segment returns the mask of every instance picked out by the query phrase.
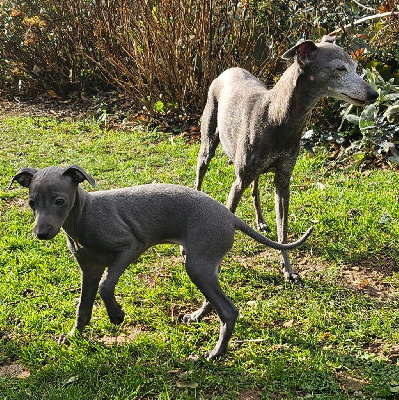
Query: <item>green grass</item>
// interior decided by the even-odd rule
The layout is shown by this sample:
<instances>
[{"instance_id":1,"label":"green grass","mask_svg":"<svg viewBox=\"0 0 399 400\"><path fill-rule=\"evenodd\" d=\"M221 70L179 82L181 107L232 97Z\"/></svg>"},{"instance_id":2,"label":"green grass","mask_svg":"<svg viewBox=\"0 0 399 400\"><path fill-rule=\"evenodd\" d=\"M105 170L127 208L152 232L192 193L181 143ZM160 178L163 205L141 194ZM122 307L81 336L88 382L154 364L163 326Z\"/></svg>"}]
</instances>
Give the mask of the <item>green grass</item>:
<instances>
[{"instance_id":1,"label":"green grass","mask_svg":"<svg viewBox=\"0 0 399 400\"><path fill-rule=\"evenodd\" d=\"M105 130L90 122L62 122L40 118L0 117L0 399L380 399L395 398L390 389L390 382L398 381L399 325L399 248L398 205L399 175L393 171L373 170L367 175L353 169L340 170L331 168L322 150L314 157L301 153L293 177L289 223L290 239L298 238L310 225L315 224L315 232L304 246L290 253L294 267L302 274L304 286L286 284L278 270L278 252L268 249L237 233L235 246L222 263L221 282L227 294L238 307L240 314L227 356L216 362L206 362L201 354L215 345L219 325L214 313L200 322L186 327L177 318L201 304L201 296L185 274L177 246L158 246L151 249L123 274L116 290L118 300L127 312L125 322L116 328L109 322L103 303L97 298L92 320L81 340L73 341L70 346L57 346L56 338L71 329L80 290L79 269L67 249L63 234L48 242L37 241L31 232L33 219L27 204L28 191L15 183L12 190L6 189L12 177L22 167L79 164L95 178L98 190L158 181L193 186L198 144L187 144L183 138L161 133ZM219 149L206 177L203 190L224 203L233 178L233 170ZM261 178L262 203L267 222L272 229L271 237L275 239L273 176ZM253 226L253 213L250 196L246 193L236 213ZM30 376L23 378L8 372L11 365L30 372Z\"/></svg>"}]
</instances>

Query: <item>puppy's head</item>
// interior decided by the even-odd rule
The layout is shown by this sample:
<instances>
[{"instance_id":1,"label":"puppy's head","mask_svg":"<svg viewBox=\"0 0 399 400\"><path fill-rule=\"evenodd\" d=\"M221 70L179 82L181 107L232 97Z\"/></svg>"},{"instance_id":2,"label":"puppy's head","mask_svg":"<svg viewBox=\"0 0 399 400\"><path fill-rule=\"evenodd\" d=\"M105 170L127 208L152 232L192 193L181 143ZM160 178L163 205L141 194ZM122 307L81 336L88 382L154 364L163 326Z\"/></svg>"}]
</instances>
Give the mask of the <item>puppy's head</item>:
<instances>
[{"instance_id":1,"label":"puppy's head","mask_svg":"<svg viewBox=\"0 0 399 400\"><path fill-rule=\"evenodd\" d=\"M93 186L95 185L93 178L77 165L73 165L64 169L57 167L48 167L41 169L23 168L11 179L10 187L14 181L25 187L29 188L29 203L35 218L33 229L34 234L38 239L47 240L54 238L59 232L75 203L78 184L86 180Z\"/></svg>"}]
</instances>

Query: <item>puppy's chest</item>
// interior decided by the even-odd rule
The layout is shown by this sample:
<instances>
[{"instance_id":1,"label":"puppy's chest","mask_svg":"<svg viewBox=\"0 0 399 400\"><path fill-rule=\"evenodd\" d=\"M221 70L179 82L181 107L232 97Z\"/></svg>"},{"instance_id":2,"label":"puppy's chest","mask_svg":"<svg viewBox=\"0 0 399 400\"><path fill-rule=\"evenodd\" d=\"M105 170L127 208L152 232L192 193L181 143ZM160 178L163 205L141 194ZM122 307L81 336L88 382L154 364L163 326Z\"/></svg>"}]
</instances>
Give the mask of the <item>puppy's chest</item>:
<instances>
[{"instance_id":1,"label":"puppy's chest","mask_svg":"<svg viewBox=\"0 0 399 400\"><path fill-rule=\"evenodd\" d=\"M68 236L67 237L68 247L72 254L76 260L80 265L88 264L102 266L107 266L112 260L112 254L108 252L105 252L99 249L90 249L80 244Z\"/></svg>"}]
</instances>

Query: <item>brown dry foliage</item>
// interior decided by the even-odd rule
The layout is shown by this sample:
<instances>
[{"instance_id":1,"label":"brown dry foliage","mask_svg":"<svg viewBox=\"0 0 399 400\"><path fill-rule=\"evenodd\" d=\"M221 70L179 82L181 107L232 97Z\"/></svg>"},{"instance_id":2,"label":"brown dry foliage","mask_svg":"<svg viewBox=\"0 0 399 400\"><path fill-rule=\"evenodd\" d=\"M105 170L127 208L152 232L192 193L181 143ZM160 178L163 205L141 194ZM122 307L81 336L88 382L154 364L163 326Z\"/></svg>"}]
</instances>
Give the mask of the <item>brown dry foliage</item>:
<instances>
[{"instance_id":1,"label":"brown dry foliage","mask_svg":"<svg viewBox=\"0 0 399 400\"><path fill-rule=\"evenodd\" d=\"M258 23L256 6L248 7L236 1L204 1L160 0L153 1L143 0L111 0L104 2L83 3L78 0L70 1L70 12L74 19L80 19L78 24L81 29L76 32L76 39L82 56L90 61L100 70L107 81L124 90L138 102L144 103L147 108L152 108L158 101L170 108L177 106L185 111L201 108L204 104L206 91L211 81L222 71L232 65L240 65L256 73L260 72L268 60L265 31ZM84 13L96 15L96 24L93 29L85 24L90 23L90 18L80 18ZM88 33L92 48L85 46Z\"/></svg>"},{"instance_id":2,"label":"brown dry foliage","mask_svg":"<svg viewBox=\"0 0 399 400\"><path fill-rule=\"evenodd\" d=\"M112 88L128 93L139 109L145 107L150 112L174 109L190 112L198 112L203 108L209 83L222 71L233 66L241 66L272 85L272 78L286 67L278 57L299 38L304 37L316 40L325 34L362 16L365 11L354 3L349 8L344 0L299 2L284 1L278 2L250 0L59 0L3 0L0 5L0 89L15 88L22 85L22 89L46 90L52 97L61 99L72 93L92 93ZM357 50L365 45L359 42L351 49L350 44L355 36L344 31L341 42L348 50ZM356 40L369 41L374 34L371 21L367 27L356 27L363 35ZM366 0L367 5L378 12L378 1ZM391 20L381 32L389 33L395 25ZM395 9L392 4L387 9Z\"/></svg>"}]
</instances>

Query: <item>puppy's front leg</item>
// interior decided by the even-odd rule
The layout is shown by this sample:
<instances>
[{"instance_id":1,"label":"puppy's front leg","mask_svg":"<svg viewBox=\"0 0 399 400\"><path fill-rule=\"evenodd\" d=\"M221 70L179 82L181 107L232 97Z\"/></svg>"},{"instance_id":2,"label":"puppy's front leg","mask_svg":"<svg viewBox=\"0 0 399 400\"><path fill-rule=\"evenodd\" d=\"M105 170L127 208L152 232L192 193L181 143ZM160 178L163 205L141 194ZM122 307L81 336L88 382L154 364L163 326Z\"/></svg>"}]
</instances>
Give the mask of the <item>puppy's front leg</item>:
<instances>
[{"instance_id":1,"label":"puppy's front leg","mask_svg":"<svg viewBox=\"0 0 399 400\"><path fill-rule=\"evenodd\" d=\"M75 334L76 331L82 333L85 326L90 322L94 301L97 293L100 280L105 268L92 265L80 265L81 271L81 279L82 283L80 301L77 310L75 324L71 331L67 334L61 335L58 341L59 345L67 342L69 337Z\"/></svg>"},{"instance_id":2,"label":"puppy's front leg","mask_svg":"<svg viewBox=\"0 0 399 400\"><path fill-rule=\"evenodd\" d=\"M105 304L110 320L113 324L120 324L123 322L125 314L121 307L115 299L115 287L120 277L124 271L141 253L142 246L137 245L121 251L115 254L114 254L112 262L101 280L99 288L99 293Z\"/></svg>"}]
</instances>

